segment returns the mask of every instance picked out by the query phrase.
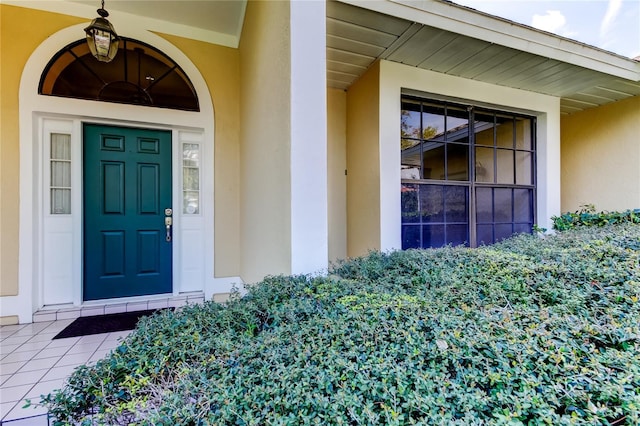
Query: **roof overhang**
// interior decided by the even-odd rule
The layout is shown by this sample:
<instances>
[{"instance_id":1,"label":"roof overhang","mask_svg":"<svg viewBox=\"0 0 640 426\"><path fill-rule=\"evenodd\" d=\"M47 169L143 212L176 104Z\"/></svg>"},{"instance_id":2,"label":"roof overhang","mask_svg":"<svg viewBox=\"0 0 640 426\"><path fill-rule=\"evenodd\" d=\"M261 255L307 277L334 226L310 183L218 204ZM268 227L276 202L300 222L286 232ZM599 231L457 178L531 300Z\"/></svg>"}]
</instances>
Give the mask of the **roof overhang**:
<instances>
[{"instance_id":1,"label":"roof overhang","mask_svg":"<svg viewBox=\"0 0 640 426\"><path fill-rule=\"evenodd\" d=\"M523 25L444 0L327 0L327 80L330 87L346 89L376 61L382 59L469 79L560 97L562 113L567 114L635 96L640 95L640 62L578 42ZM156 2L111 0L104 5L111 13L110 19L116 27L125 22L150 30L232 47L239 46L247 0L165 0ZM5 4L51 11L84 18L88 21L95 18L99 0L1 0Z\"/></svg>"},{"instance_id":2,"label":"roof overhang","mask_svg":"<svg viewBox=\"0 0 640 426\"><path fill-rule=\"evenodd\" d=\"M328 83L330 87L346 89L364 73L375 61L383 59L433 71L489 83L560 97L562 114L568 114L634 96L640 95L640 62L594 47L443 0L329 0L327 7L327 55Z\"/></svg>"}]
</instances>

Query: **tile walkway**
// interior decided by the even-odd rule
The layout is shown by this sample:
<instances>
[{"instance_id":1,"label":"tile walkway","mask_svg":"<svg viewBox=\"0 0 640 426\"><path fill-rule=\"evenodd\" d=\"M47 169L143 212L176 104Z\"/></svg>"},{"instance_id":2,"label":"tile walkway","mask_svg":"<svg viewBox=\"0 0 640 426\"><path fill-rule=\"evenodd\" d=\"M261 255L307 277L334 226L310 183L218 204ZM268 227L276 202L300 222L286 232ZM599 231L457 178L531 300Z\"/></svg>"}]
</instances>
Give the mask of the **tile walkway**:
<instances>
[{"instance_id":1,"label":"tile walkway","mask_svg":"<svg viewBox=\"0 0 640 426\"><path fill-rule=\"evenodd\" d=\"M120 339L127 335L130 331L116 332L52 340L54 336L72 322L73 318L54 321L35 322L31 324L4 326L0 327L0 426L43 426L48 425L46 410L42 407L23 408L26 398L38 403L40 395L47 394L53 390L62 387L64 381L78 365L93 363L105 356L118 345Z\"/></svg>"}]
</instances>

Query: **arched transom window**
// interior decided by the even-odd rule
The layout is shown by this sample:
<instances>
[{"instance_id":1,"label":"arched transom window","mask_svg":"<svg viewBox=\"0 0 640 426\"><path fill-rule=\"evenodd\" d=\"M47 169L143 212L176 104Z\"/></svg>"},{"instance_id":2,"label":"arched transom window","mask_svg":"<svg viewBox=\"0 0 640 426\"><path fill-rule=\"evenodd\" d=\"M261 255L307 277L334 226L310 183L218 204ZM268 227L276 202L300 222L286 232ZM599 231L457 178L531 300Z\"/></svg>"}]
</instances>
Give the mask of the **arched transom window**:
<instances>
[{"instance_id":1,"label":"arched transom window","mask_svg":"<svg viewBox=\"0 0 640 426\"><path fill-rule=\"evenodd\" d=\"M38 93L43 95L121 103L193 111L199 111L198 99L193 85L185 73L171 58L148 44L121 36L118 53L110 63L99 62L91 55L85 39L80 40L70 44L58 52L47 65L41 77Z\"/></svg>"}]
</instances>

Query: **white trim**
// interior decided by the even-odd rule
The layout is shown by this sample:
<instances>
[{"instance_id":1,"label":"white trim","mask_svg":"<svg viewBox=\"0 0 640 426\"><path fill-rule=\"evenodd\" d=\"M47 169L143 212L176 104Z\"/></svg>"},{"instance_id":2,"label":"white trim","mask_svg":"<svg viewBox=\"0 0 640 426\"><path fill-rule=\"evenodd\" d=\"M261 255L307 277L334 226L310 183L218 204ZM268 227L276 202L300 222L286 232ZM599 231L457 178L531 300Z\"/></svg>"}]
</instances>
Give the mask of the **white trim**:
<instances>
[{"instance_id":1,"label":"white trim","mask_svg":"<svg viewBox=\"0 0 640 426\"><path fill-rule=\"evenodd\" d=\"M52 35L34 50L24 68L19 91L20 153L20 195L19 266L19 296L0 298L0 308L5 316L18 315L20 324L32 322L32 314L40 307L41 299L38 284L42 282L42 244L43 238L41 176L42 164L39 134L43 118L59 118L74 121L75 130L81 134L82 122L88 121L116 125L179 130L183 129L202 133L204 172L202 210L206 218L203 236L206 242L204 253L206 273L202 291L208 294L216 293L213 267L214 251L213 214L214 210L213 153L214 133L213 106L206 82L196 67L185 54L163 38L133 25L120 27L127 36L152 45L167 54L178 63L190 78L198 94L201 112L190 112L129 105L115 104L38 95L37 90L41 73L52 56L65 46L82 37L84 24L80 24L62 30ZM78 289L79 279L74 279L74 304L81 304L81 284ZM81 267L82 249L73 248L74 268ZM81 231L81 225L77 219L74 223L75 242L77 242ZM180 292L179 283L174 283L174 292ZM78 198L73 201L78 206Z\"/></svg>"},{"instance_id":2,"label":"white trim","mask_svg":"<svg viewBox=\"0 0 640 426\"><path fill-rule=\"evenodd\" d=\"M42 239L39 245L38 256L42 263L39 269L42 273L37 286L36 305L40 306L48 304L77 303L77 293L73 290L77 286L78 275L72 265L79 264L76 248L81 230L78 216L81 212L82 179L77 178L82 175L81 160L81 138L74 120L50 119L38 119L38 126L39 130L36 145L42 156L39 169L40 173L40 199L42 203L40 207ZM50 207L50 136L54 133L62 133L70 135L71 183L71 209L69 214L52 214Z\"/></svg>"},{"instance_id":3,"label":"white trim","mask_svg":"<svg viewBox=\"0 0 640 426\"><path fill-rule=\"evenodd\" d=\"M174 179L174 199L173 203L174 217L179 218L175 225L177 230L174 245L174 276L177 282L181 283L180 292L204 291L204 287L200 283L204 282L207 272L207 262L203 254L207 252L207 243L206 232L203 232L207 225L207 217L213 217L213 213L208 214L203 197L203 187L200 188L200 205L198 214L183 214L183 143L198 144L200 156L200 182L204 182L205 168L202 163L207 148L200 132L182 130L174 132L174 173L178 173Z\"/></svg>"},{"instance_id":4,"label":"white trim","mask_svg":"<svg viewBox=\"0 0 640 426\"><path fill-rule=\"evenodd\" d=\"M290 3L291 77L291 146L290 159L291 181L291 273L296 274L324 272L328 267L328 204L327 181L327 157L326 60L326 17L325 2L298 2L294 1Z\"/></svg>"}]
</instances>

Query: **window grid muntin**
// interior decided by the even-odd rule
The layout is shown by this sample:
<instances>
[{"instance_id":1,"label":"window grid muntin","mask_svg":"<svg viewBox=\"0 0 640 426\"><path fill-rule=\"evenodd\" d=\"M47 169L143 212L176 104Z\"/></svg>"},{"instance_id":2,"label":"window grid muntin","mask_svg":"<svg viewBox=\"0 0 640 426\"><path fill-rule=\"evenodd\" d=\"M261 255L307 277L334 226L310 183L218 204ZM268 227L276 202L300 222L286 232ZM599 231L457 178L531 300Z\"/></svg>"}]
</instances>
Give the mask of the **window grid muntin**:
<instances>
[{"instance_id":1,"label":"window grid muntin","mask_svg":"<svg viewBox=\"0 0 640 426\"><path fill-rule=\"evenodd\" d=\"M188 142L182 144L182 183L183 213L189 215L196 215L200 214L200 207L202 202L200 193L201 171L201 147L199 143Z\"/></svg>"},{"instance_id":2,"label":"window grid muntin","mask_svg":"<svg viewBox=\"0 0 640 426\"><path fill-rule=\"evenodd\" d=\"M71 135L66 133L52 133L49 134L49 163L50 173L49 178L50 194L50 214L55 215L66 215L71 214L71 146Z\"/></svg>"},{"instance_id":3,"label":"window grid muntin","mask_svg":"<svg viewBox=\"0 0 640 426\"><path fill-rule=\"evenodd\" d=\"M420 154L420 175L418 179L402 177L402 187L406 184L427 185L465 185L469 187L467 197L469 216L469 226L468 233L471 245L477 246L476 236L478 223L476 219L476 189L484 187L491 188L511 188L511 216L514 220L514 189L521 189L530 191L529 202L530 207L529 216L531 221L526 223L529 233L535 221L536 207L536 122L535 117L512 113L489 110L485 108L477 110L482 114L491 115L492 119L492 145L477 144L475 139L476 133L475 126L477 122L474 118L475 107L406 96L402 96L402 106L411 104L420 106L420 136L424 135L423 111L425 105L441 104L445 113L450 105L458 110L465 109L469 112L468 127L468 142L463 144L469 147L467 157L468 162L467 181L457 181L449 179L448 167L445 148L444 179L432 179L424 177L424 155ZM491 148L493 157L493 182L481 182L477 180L476 169L476 148ZM498 155L499 149L511 153L511 183L498 183ZM510 130L511 140L510 146L498 146L497 116L511 121L512 125ZM529 154L527 183L519 183L518 153ZM512 230L525 223L513 220L509 222L492 222L492 227L511 224ZM402 140L418 140L421 150L425 139L407 137L401 133ZM402 220L403 234L406 226L422 226L422 223L405 223L404 216ZM445 131L443 143L451 143L448 139L449 134ZM523 131L519 133L518 126L520 120L523 124ZM446 123L448 115L445 114L445 129L449 128ZM520 144L519 135L526 139ZM401 160L402 168L406 166L405 162ZM521 148L528 145L529 149ZM495 237L495 228L493 233Z\"/></svg>"},{"instance_id":4,"label":"window grid muntin","mask_svg":"<svg viewBox=\"0 0 640 426\"><path fill-rule=\"evenodd\" d=\"M466 226L466 232L467 240L458 242L461 244L469 245L469 238L470 190L470 185L451 182L442 181L438 184L423 185L415 181L403 180L403 190L409 186L415 186L417 192L416 198L418 205L416 213L417 220L413 222L402 222L403 248L414 248L423 247L423 242L425 230L429 228L443 227L445 241L447 241L447 235L449 232L449 226ZM421 207L422 199L420 189L427 188L442 188L442 220L424 220L423 208ZM454 221L447 220L450 214L447 208L447 202L452 200L446 199L446 188L464 188L464 207L466 219ZM414 247L405 247L404 242L404 238L405 232L409 232L410 228L419 228L419 245ZM401 214L405 214L404 210Z\"/></svg>"}]
</instances>

